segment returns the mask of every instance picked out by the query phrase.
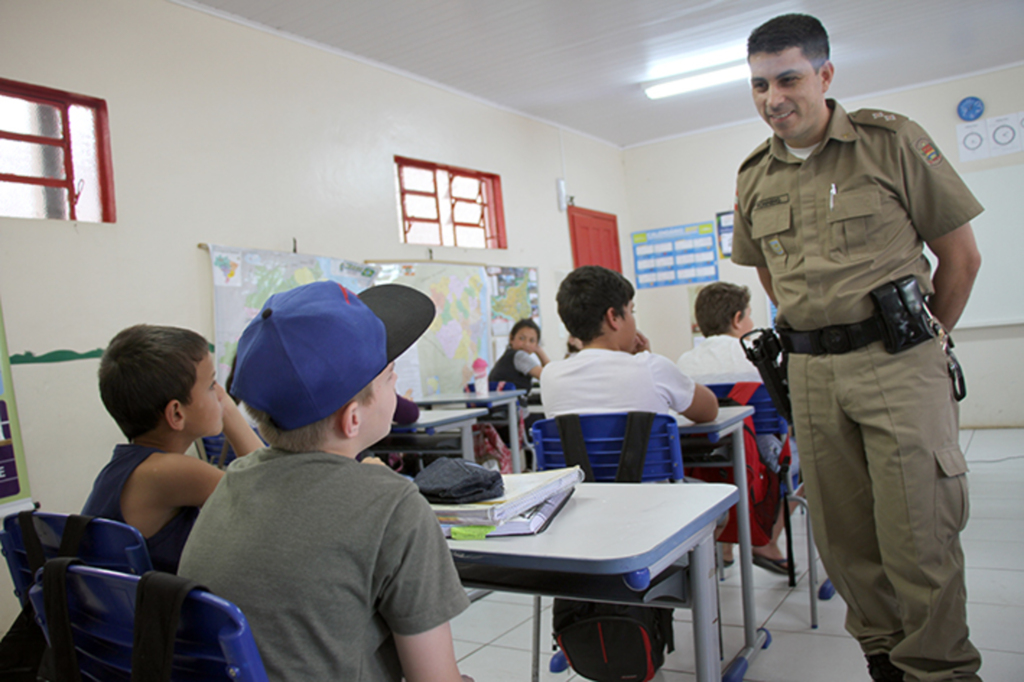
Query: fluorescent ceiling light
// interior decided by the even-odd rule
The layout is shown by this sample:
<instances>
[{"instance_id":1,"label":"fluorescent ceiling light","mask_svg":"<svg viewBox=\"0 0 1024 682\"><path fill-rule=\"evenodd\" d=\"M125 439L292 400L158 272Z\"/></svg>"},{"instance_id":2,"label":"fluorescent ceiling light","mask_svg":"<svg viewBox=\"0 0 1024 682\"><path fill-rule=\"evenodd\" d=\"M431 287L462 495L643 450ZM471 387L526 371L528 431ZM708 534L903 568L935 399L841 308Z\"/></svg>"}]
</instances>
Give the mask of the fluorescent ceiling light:
<instances>
[{"instance_id":1,"label":"fluorescent ceiling light","mask_svg":"<svg viewBox=\"0 0 1024 682\"><path fill-rule=\"evenodd\" d=\"M645 94L651 99L658 99L731 82L750 78L750 70L748 65L744 63L736 66L674 80L645 87Z\"/></svg>"},{"instance_id":2,"label":"fluorescent ceiling light","mask_svg":"<svg viewBox=\"0 0 1024 682\"><path fill-rule=\"evenodd\" d=\"M700 54L688 56L658 65L651 69L647 80L651 81L706 69L743 60L748 56L746 42Z\"/></svg>"}]
</instances>

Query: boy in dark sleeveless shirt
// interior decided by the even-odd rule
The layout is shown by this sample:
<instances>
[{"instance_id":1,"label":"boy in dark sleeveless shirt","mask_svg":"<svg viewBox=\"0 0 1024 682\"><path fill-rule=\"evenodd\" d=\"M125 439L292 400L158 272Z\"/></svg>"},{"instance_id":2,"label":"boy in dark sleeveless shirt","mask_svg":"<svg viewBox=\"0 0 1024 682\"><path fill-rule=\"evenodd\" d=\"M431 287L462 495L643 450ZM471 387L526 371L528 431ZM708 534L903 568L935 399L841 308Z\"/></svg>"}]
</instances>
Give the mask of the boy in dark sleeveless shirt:
<instances>
[{"instance_id":1,"label":"boy in dark sleeveless shirt","mask_svg":"<svg viewBox=\"0 0 1024 682\"><path fill-rule=\"evenodd\" d=\"M145 538L155 569L176 573L180 554L200 508L224 475L220 469L184 453L197 438L224 433L237 454L242 457L263 445L234 403L216 381L214 362L205 338L191 330L139 324L122 331L112 339L101 360L99 372L100 393L105 406L130 442L116 446L111 461L100 471L82 514L114 519L137 527Z\"/></svg>"}]
</instances>

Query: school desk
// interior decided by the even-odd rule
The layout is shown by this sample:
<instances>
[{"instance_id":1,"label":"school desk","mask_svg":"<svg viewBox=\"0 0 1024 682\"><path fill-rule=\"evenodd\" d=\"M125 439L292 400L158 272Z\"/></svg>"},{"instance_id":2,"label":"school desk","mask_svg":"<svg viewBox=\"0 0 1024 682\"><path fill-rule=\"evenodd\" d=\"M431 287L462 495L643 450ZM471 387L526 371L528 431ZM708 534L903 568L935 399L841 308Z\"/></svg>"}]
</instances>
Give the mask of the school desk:
<instances>
[{"instance_id":1,"label":"school desk","mask_svg":"<svg viewBox=\"0 0 1024 682\"><path fill-rule=\"evenodd\" d=\"M467 461L475 461L472 427L479 417L485 416L489 413L485 407L475 408L432 410L422 411L419 418L415 423L403 425L393 425L390 435L367 449L373 452L412 452L430 454L451 454L458 451ZM448 440L437 437L437 432L459 431L459 450L438 441ZM422 435L434 437L429 439L417 439L416 435Z\"/></svg>"},{"instance_id":2,"label":"school desk","mask_svg":"<svg viewBox=\"0 0 1024 682\"><path fill-rule=\"evenodd\" d=\"M743 493L737 502L738 540L740 555L741 590L744 619L745 646L736 656L728 668L724 680L741 680L750 662L759 651L770 643L768 631L762 629L758 630L753 587L753 572L749 506L749 497ZM717 417L713 422L695 423L679 415L677 419L684 465L689 466L694 464L687 461L687 435L705 436L713 443L731 434L731 463L716 463L715 466L732 466L734 474L734 483L739 490L747 491L746 474L746 463L742 432L744 419L753 414L754 408L749 406L721 407Z\"/></svg>"},{"instance_id":3,"label":"school desk","mask_svg":"<svg viewBox=\"0 0 1024 682\"><path fill-rule=\"evenodd\" d=\"M713 535L717 520L740 498L735 486L724 484L681 485L609 483L582 483L543 534L496 537L473 541L449 541L449 546L465 587L534 594L533 680L539 680L540 596L550 596L629 604L642 604L691 608L698 682L719 682L721 675L716 621L718 614Z\"/></svg>"},{"instance_id":4,"label":"school desk","mask_svg":"<svg viewBox=\"0 0 1024 682\"><path fill-rule=\"evenodd\" d=\"M514 473L522 473L522 459L518 434L518 412L516 403L519 397L526 394L525 389L512 389L510 390L491 391L486 395L481 395L474 393L458 393L454 392L434 394L415 400L416 404L422 407L432 408L436 406L462 404L477 407L485 407L493 413L494 408L505 406L506 422L509 429L509 445ZM431 409L421 413L421 417L435 410Z\"/></svg>"}]
</instances>

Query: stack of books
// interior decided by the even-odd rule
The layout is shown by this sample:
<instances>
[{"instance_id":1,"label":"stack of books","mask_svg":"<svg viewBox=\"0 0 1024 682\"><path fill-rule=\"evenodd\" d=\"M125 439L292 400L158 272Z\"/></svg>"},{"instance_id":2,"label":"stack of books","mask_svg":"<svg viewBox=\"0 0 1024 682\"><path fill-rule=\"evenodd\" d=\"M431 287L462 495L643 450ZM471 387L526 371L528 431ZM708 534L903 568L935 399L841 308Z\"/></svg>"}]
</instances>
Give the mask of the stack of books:
<instances>
[{"instance_id":1,"label":"stack of books","mask_svg":"<svg viewBox=\"0 0 1024 682\"><path fill-rule=\"evenodd\" d=\"M542 532L571 496L577 484L583 480L584 475L579 466L532 473L502 475L505 493L501 497L474 503L454 505L430 504L447 535L451 538L453 528L465 530L472 526L484 532L478 534L489 536L531 534Z\"/></svg>"}]
</instances>

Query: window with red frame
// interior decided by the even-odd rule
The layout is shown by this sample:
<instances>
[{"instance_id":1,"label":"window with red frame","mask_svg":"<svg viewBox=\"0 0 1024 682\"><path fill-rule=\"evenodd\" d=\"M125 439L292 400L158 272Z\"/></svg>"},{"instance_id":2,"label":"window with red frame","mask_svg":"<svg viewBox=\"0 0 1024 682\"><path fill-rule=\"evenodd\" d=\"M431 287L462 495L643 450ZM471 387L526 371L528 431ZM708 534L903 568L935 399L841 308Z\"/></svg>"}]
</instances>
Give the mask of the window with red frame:
<instances>
[{"instance_id":1,"label":"window with red frame","mask_svg":"<svg viewBox=\"0 0 1024 682\"><path fill-rule=\"evenodd\" d=\"M492 174L395 156L395 162L403 243L422 245L501 249L506 248L500 177Z\"/></svg>"},{"instance_id":2,"label":"window with red frame","mask_svg":"<svg viewBox=\"0 0 1024 682\"><path fill-rule=\"evenodd\" d=\"M0 215L9 217L59 219L77 221L112 222L116 220L106 102L99 99L0 78Z\"/></svg>"}]
</instances>

